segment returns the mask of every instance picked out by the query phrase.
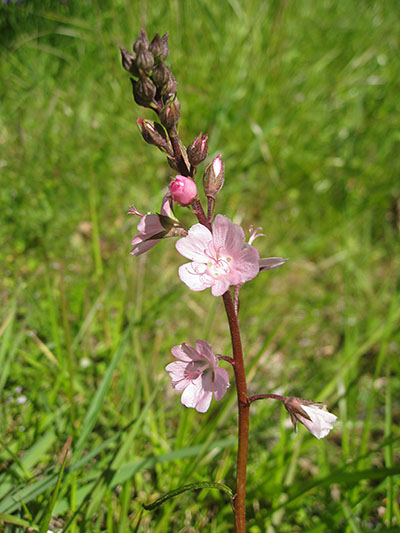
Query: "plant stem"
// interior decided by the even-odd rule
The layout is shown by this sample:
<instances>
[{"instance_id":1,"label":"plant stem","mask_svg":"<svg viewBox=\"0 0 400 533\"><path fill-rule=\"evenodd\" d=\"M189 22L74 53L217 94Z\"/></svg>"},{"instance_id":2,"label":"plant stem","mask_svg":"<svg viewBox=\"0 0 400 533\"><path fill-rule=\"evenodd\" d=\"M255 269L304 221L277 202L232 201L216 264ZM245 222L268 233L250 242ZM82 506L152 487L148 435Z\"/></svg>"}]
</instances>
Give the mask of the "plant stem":
<instances>
[{"instance_id":1,"label":"plant stem","mask_svg":"<svg viewBox=\"0 0 400 533\"><path fill-rule=\"evenodd\" d=\"M237 458L236 491L233 507L234 508L236 533L245 533L246 529L245 518L246 475L248 448L249 420L249 405L246 380L238 318L230 292L228 291L223 294L223 299L230 329L234 361L233 367L235 375L238 405L238 451Z\"/></svg>"},{"instance_id":2,"label":"plant stem","mask_svg":"<svg viewBox=\"0 0 400 533\"><path fill-rule=\"evenodd\" d=\"M190 174L185 162L183 158L179 143L179 139L176 127L174 127L167 131L171 142L174 153L176 163L179 169L179 172L184 176L189 176Z\"/></svg>"}]
</instances>

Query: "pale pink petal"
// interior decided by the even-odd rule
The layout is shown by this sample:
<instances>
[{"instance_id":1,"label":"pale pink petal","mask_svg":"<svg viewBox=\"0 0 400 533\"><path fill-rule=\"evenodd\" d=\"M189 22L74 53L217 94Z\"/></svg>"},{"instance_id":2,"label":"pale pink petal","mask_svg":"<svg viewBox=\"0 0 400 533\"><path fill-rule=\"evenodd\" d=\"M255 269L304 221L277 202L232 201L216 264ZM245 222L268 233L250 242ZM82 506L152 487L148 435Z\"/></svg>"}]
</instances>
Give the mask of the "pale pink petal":
<instances>
[{"instance_id":1,"label":"pale pink petal","mask_svg":"<svg viewBox=\"0 0 400 533\"><path fill-rule=\"evenodd\" d=\"M193 357L191 352L189 352L184 348L188 345L184 345L183 344L175 346L170 350L175 358L186 363L190 363L194 360L196 359L196 352L192 349L195 353L195 357Z\"/></svg>"},{"instance_id":2,"label":"pale pink petal","mask_svg":"<svg viewBox=\"0 0 400 533\"><path fill-rule=\"evenodd\" d=\"M181 403L187 407L191 408L195 408L199 400L203 395L202 381L200 377L197 380L190 382L188 386L187 386L182 394L181 399Z\"/></svg>"},{"instance_id":3,"label":"pale pink petal","mask_svg":"<svg viewBox=\"0 0 400 533\"><path fill-rule=\"evenodd\" d=\"M235 268L240 271L241 277L241 283L248 281L256 277L259 272L259 253L256 247L248 246L242 250L239 255L235 260Z\"/></svg>"},{"instance_id":4,"label":"pale pink petal","mask_svg":"<svg viewBox=\"0 0 400 533\"><path fill-rule=\"evenodd\" d=\"M206 268L203 264L193 263L187 263L180 266L178 271L181 281L185 283L191 290L196 291L201 291L211 286L213 282L213 278L206 273Z\"/></svg>"},{"instance_id":5,"label":"pale pink petal","mask_svg":"<svg viewBox=\"0 0 400 533\"><path fill-rule=\"evenodd\" d=\"M214 383L214 396L217 401L221 399L225 395L226 391L229 386L229 376L227 371L223 368L216 367L214 371L215 372Z\"/></svg>"},{"instance_id":6,"label":"pale pink petal","mask_svg":"<svg viewBox=\"0 0 400 533\"><path fill-rule=\"evenodd\" d=\"M239 226L233 223L231 220L224 216L219 214L215 218L213 226L213 241L216 249L223 248L229 254L234 255L240 252L245 242L245 237L243 229Z\"/></svg>"},{"instance_id":7,"label":"pale pink petal","mask_svg":"<svg viewBox=\"0 0 400 533\"><path fill-rule=\"evenodd\" d=\"M319 439L324 438L333 428L333 423L336 421L337 417L328 411L317 406L311 405L304 405L303 403L302 408L312 420L307 419L298 414L297 417L313 435Z\"/></svg>"},{"instance_id":8,"label":"pale pink petal","mask_svg":"<svg viewBox=\"0 0 400 533\"><path fill-rule=\"evenodd\" d=\"M212 397L212 392L208 391L204 391L202 395L198 400L196 404L196 411L201 412L199 413L204 413L208 410L211 403Z\"/></svg>"},{"instance_id":9,"label":"pale pink petal","mask_svg":"<svg viewBox=\"0 0 400 533\"><path fill-rule=\"evenodd\" d=\"M196 350L199 356L203 359L207 360L210 364L212 367L216 367L218 362L217 361L212 349L211 345L207 342L203 340L197 340L196 343Z\"/></svg>"},{"instance_id":10,"label":"pale pink petal","mask_svg":"<svg viewBox=\"0 0 400 533\"><path fill-rule=\"evenodd\" d=\"M176 248L183 256L193 261L201 263L206 263L209 258L205 253L208 249L210 242L212 242L212 234L206 227L201 224L196 224L190 228L187 236L177 241Z\"/></svg>"},{"instance_id":11,"label":"pale pink petal","mask_svg":"<svg viewBox=\"0 0 400 533\"><path fill-rule=\"evenodd\" d=\"M226 277L222 278L216 279L212 287L212 292L213 296L217 296L215 297L221 296L228 290L230 285L229 280Z\"/></svg>"},{"instance_id":12,"label":"pale pink petal","mask_svg":"<svg viewBox=\"0 0 400 533\"><path fill-rule=\"evenodd\" d=\"M169 217L171 217L172 213L172 207L171 209L172 200L170 196L170 195L169 191L164 197L162 201L161 209L160 214Z\"/></svg>"},{"instance_id":13,"label":"pale pink petal","mask_svg":"<svg viewBox=\"0 0 400 533\"><path fill-rule=\"evenodd\" d=\"M140 243L135 246L129 253L133 255L138 256L142 254L150 249L157 244L160 240L161 239L151 239L153 240L148 240Z\"/></svg>"},{"instance_id":14,"label":"pale pink petal","mask_svg":"<svg viewBox=\"0 0 400 533\"><path fill-rule=\"evenodd\" d=\"M166 371L169 373L172 383L173 388L177 390L183 390L190 384L190 380L186 378L185 373L187 364L179 361L171 363L165 367Z\"/></svg>"},{"instance_id":15,"label":"pale pink petal","mask_svg":"<svg viewBox=\"0 0 400 533\"><path fill-rule=\"evenodd\" d=\"M142 234L149 237L165 231L162 225L161 226L159 215L155 214L151 214L149 215L145 215L140 221L137 227L138 231Z\"/></svg>"},{"instance_id":16,"label":"pale pink petal","mask_svg":"<svg viewBox=\"0 0 400 533\"><path fill-rule=\"evenodd\" d=\"M280 257L271 257L269 258L260 258L259 263L259 267L260 271L264 271L276 268L284 264L289 259L284 259Z\"/></svg>"}]
</instances>

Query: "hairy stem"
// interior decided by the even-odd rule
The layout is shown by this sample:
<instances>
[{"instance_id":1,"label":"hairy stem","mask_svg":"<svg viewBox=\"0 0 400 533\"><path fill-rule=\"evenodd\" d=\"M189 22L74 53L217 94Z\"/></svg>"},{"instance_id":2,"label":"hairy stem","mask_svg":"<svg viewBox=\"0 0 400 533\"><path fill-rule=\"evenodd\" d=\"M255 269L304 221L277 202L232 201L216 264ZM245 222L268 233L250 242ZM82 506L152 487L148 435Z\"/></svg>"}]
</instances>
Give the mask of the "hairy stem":
<instances>
[{"instance_id":1,"label":"hairy stem","mask_svg":"<svg viewBox=\"0 0 400 533\"><path fill-rule=\"evenodd\" d=\"M243 356L238 319L230 292L228 291L223 294L223 299L230 329L234 361L233 369L234 369L237 390L238 412L238 449L237 462L236 485L236 492L234 500L234 508L236 533L245 533L246 529L245 520L246 473L248 449L249 419L249 411L250 405L248 396Z\"/></svg>"}]
</instances>

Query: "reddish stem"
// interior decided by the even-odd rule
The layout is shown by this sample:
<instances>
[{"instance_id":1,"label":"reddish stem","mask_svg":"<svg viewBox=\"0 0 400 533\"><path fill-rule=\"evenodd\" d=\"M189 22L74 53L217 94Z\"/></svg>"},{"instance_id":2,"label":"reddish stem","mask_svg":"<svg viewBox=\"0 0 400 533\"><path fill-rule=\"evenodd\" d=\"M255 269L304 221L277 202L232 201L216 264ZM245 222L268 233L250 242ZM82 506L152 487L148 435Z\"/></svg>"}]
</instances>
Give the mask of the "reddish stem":
<instances>
[{"instance_id":1,"label":"reddish stem","mask_svg":"<svg viewBox=\"0 0 400 533\"><path fill-rule=\"evenodd\" d=\"M237 462L236 485L236 493L234 501L234 508L236 533L245 533L245 507L246 485L246 472L248 449L249 419L249 409L250 405L248 396L243 356L238 319L230 292L228 291L223 294L223 299L230 329L234 361L233 367L235 375L237 393L238 409L238 449Z\"/></svg>"},{"instance_id":2,"label":"reddish stem","mask_svg":"<svg viewBox=\"0 0 400 533\"><path fill-rule=\"evenodd\" d=\"M280 395L274 394L270 393L272 394L262 394L250 396L248 399L248 403L250 404L254 401L262 399L275 399L283 402L285 399L286 398Z\"/></svg>"},{"instance_id":3,"label":"reddish stem","mask_svg":"<svg viewBox=\"0 0 400 533\"><path fill-rule=\"evenodd\" d=\"M179 139L176 127L174 127L167 131L174 151L175 161L181 174L186 177L190 175L189 170L183 158L180 147L179 143Z\"/></svg>"}]
</instances>

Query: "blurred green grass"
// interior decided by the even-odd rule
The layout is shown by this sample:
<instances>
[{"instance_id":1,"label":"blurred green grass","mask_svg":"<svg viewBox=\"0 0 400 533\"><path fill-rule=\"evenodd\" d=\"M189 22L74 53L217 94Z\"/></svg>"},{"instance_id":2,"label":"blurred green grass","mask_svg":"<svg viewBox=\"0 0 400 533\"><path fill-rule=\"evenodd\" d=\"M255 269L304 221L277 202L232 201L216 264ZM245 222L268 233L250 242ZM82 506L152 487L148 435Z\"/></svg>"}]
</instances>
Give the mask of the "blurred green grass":
<instances>
[{"instance_id":1,"label":"blurred green grass","mask_svg":"<svg viewBox=\"0 0 400 533\"><path fill-rule=\"evenodd\" d=\"M186 410L171 389L164 369L173 345L206 337L220 353L230 354L229 338L221 304L207 293L189 293L175 275L180 261L171 242L162 242L144 258L127 255L136 222L125 214L132 201L141 211L157 210L171 172L161 155L143 142L135 126L136 117L149 117L132 102L129 79L120 66L118 44L129 48L143 26L149 34L170 32L170 64L179 83L178 94L182 105L181 136L188 144L200 131L209 133L210 155L222 152L226 165L226 180L217 209L244 226L263 225L267 238L257 241L261 254L291 257L285 267L258 277L242 289L241 320L252 393L276 391L326 402L340 418L336 431L320 443L302 431L296 437L287 424L287 415L271 402L254 405L251 427L247 512L250 532L395 530L400 520L398 504L399 416L399 230L400 226L399 143L399 5L397 1L299 2L254 0L135 2L122 1L54 2L47 0L0 5L0 168L0 258L3 274L0 284L0 391L1 397L0 512L43 526L48 511L67 531L232 531L230 504L224 495L210 491L185 495L153 513L141 513L141 504L182 483L210 480L233 485L235 437L234 390L205 416ZM48 508L60 468L58 459L69 434L73 436L72 455L63 476L54 509ZM26 530L23 526L9 525L5 531Z\"/></svg>"}]
</instances>

